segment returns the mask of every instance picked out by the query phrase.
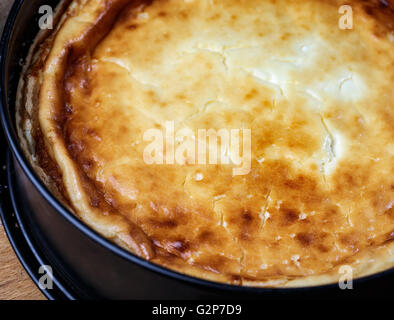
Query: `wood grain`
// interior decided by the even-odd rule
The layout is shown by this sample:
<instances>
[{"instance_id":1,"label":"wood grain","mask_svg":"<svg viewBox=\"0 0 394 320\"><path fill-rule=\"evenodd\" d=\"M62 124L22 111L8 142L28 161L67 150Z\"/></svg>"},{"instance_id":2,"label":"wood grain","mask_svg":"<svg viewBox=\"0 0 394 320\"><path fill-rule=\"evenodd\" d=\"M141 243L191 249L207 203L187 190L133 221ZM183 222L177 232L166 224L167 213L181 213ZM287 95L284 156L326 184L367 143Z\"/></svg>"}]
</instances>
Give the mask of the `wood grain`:
<instances>
[{"instance_id":1,"label":"wood grain","mask_svg":"<svg viewBox=\"0 0 394 320\"><path fill-rule=\"evenodd\" d=\"M21 299L26 300L41 300L45 298L29 277L20 263L9 243L2 226L0 226L0 300L17 300Z\"/></svg>"},{"instance_id":2,"label":"wood grain","mask_svg":"<svg viewBox=\"0 0 394 320\"><path fill-rule=\"evenodd\" d=\"M20 263L11 247L0 221L0 299L3 300L41 300L45 298L29 277ZM13 0L0 0L0 31L2 31L8 11L12 4Z\"/></svg>"}]
</instances>

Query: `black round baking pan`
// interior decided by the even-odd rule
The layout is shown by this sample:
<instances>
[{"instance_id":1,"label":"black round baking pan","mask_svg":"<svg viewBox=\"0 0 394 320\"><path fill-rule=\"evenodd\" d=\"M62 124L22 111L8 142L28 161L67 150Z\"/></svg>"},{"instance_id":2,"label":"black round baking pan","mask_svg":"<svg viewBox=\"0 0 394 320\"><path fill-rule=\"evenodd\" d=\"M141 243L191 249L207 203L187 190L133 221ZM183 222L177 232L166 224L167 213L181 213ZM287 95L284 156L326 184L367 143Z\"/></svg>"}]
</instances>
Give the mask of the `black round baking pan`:
<instances>
[{"instance_id":1,"label":"black round baking pan","mask_svg":"<svg viewBox=\"0 0 394 320\"><path fill-rule=\"evenodd\" d=\"M294 289L254 288L228 285L203 280L177 273L151 263L130 253L104 238L82 222L53 196L34 172L20 148L16 134L14 121L16 92L22 65L27 55L28 49L38 31L39 7L43 5L56 6L59 1L51 0L16 0L12 8L5 26L1 42L0 86L1 94L1 108L0 113L6 139L11 150L7 166L7 176L8 190L12 208L25 243L14 241L14 234L11 227L7 231L17 253L22 250L19 246L24 246L33 253L31 260L36 260L36 265L46 264L52 267L54 276L54 284L59 290L59 294L52 294L54 298L104 299L176 299L239 298L244 299L342 297L353 297L357 296L370 297L385 296L385 290L391 290L394 283L392 271L388 271L354 281L354 290L340 290L337 284L323 286ZM11 212L3 209L3 219L7 227ZM37 270L32 270L29 274L36 276ZM23 255L19 254L21 260L25 259ZM51 293L45 293L51 298Z\"/></svg>"},{"instance_id":2,"label":"black round baking pan","mask_svg":"<svg viewBox=\"0 0 394 320\"><path fill-rule=\"evenodd\" d=\"M40 279L43 275L40 271L40 267L49 264L47 257L38 246L35 238L31 236L31 232L35 227L28 227L24 219L24 215L14 209L13 202L11 196L9 180L12 181L13 172L10 151L0 153L0 215L3 227L16 254L26 271L38 288ZM41 292L50 300L64 300L69 299L73 300L79 297L78 293L63 279L56 273L52 278L54 285L50 288L40 288ZM2 131L0 134L0 144L2 150L6 150L6 142Z\"/></svg>"}]
</instances>

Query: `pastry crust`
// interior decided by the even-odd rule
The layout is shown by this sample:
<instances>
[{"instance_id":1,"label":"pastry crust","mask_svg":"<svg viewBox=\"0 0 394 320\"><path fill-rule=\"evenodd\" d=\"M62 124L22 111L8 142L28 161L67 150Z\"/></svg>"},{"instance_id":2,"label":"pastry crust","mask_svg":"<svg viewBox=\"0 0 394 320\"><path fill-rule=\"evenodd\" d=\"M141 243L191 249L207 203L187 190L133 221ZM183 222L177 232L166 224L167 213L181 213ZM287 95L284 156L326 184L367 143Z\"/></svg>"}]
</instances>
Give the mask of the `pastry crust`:
<instances>
[{"instance_id":1,"label":"pastry crust","mask_svg":"<svg viewBox=\"0 0 394 320\"><path fill-rule=\"evenodd\" d=\"M119 0L63 1L57 13L56 29L39 35L32 48L20 82L17 105L17 122L21 143L35 168L49 188L84 221L103 235L145 259L183 273L211 280L239 285L281 287L308 286L336 282L342 275L338 269L344 265L352 266L354 278L392 268L394 264L394 105L394 14L392 2L352 1L345 3L352 6L354 29L342 31L338 26L340 1L305 0L301 1L170 0L144 1ZM171 164L149 165L142 158L148 142L143 139L144 133L151 128L164 129L167 121L174 121L176 129L251 129L251 171L244 175L233 175L232 165Z\"/></svg>"}]
</instances>

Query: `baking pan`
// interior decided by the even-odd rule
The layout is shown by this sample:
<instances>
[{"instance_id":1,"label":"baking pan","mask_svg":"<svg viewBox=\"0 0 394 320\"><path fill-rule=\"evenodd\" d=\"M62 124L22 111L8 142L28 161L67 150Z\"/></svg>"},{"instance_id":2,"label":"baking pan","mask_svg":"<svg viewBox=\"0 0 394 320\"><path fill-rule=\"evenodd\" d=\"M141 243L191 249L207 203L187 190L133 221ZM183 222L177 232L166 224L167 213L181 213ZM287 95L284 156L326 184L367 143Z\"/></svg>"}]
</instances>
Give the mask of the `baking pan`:
<instances>
[{"instance_id":1,"label":"baking pan","mask_svg":"<svg viewBox=\"0 0 394 320\"><path fill-rule=\"evenodd\" d=\"M12 179L13 172L11 158L9 151L0 153L0 215L3 227L16 254L26 271L35 284L39 287L39 280L44 275L40 273L40 266L49 264L49 261L44 253L40 249L31 233L34 227L28 226L24 220L24 215L14 209L10 191L10 187L8 181ZM40 289L43 294L50 300L56 300L77 299L79 296L65 280L60 278L60 275L56 274L53 277L54 284L52 289ZM4 151L7 143L1 130L0 135L0 145Z\"/></svg>"},{"instance_id":2,"label":"baking pan","mask_svg":"<svg viewBox=\"0 0 394 320\"><path fill-rule=\"evenodd\" d=\"M394 283L392 271L388 271L375 275L355 280L353 290L340 290L337 284L315 287L294 289L256 288L227 285L198 279L169 270L146 261L119 247L101 236L81 221L51 194L32 169L19 146L15 131L14 117L15 113L15 96L22 65L29 47L38 31L39 7L45 4L54 7L60 1L48 0L16 0L12 8L4 30L1 42L0 88L1 92L1 119L7 141L11 150L7 167L10 200L24 238L30 250L38 253L34 257L38 262L50 265L53 269L55 284L61 292L62 298L99 299L192 299L225 298L239 299L342 297L354 297L385 296L385 290L391 290ZM19 241L12 242L18 253ZM10 211L3 212L6 223ZM12 241L11 228L8 232Z\"/></svg>"}]
</instances>

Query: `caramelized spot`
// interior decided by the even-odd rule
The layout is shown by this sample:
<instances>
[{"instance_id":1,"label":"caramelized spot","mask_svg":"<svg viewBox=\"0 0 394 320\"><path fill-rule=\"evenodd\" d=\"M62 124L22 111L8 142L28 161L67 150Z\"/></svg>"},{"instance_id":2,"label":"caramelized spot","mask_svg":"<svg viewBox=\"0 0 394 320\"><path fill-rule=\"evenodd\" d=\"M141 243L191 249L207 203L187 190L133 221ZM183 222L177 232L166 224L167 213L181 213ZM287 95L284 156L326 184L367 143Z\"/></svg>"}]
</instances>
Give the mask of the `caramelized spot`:
<instances>
[{"instance_id":1,"label":"caramelized spot","mask_svg":"<svg viewBox=\"0 0 394 320\"><path fill-rule=\"evenodd\" d=\"M92 196L90 199L90 203L92 207L98 208L100 204L100 199L97 197Z\"/></svg>"},{"instance_id":2,"label":"caramelized spot","mask_svg":"<svg viewBox=\"0 0 394 320\"><path fill-rule=\"evenodd\" d=\"M250 240L250 235L248 231L244 231L242 232L241 232L239 236L240 240L245 241L246 241Z\"/></svg>"},{"instance_id":3,"label":"caramelized spot","mask_svg":"<svg viewBox=\"0 0 394 320\"><path fill-rule=\"evenodd\" d=\"M211 231L202 231L199 235L198 237L199 241L200 241L204 243L214 243L215 241L215 234Z\"/></svg>"},{"instance_id":4,"label":"caramelized spot","mask_svg":"<svg viewBox=\"0 0 394 320\"><path fill-rule=\"evenodd\" d=\"M82 162L82 167L85 172L87 172L92 168L93 164L93 162L89 159L85 160L80 162Z\"/></svg>"},{"instance_id":5,"label":"caramelized spot","mask_svg":"<svg viewBox=\"0 0 394 320\"><path fill-rule=\"evenodd\" d=\"M178 15L180 15L182 19L187 19L189 16L187 12L183 11L182 11L178 13L180 14Z\"/></svg>"},{"instance_id":6,"label":"caramelized spot","mask_svg":"<svg viewBox=\"0 0 394 320\"><path fill-rule=\"evenodd\" d=\"M210 255L203 259L199 259L199 260L196 264L209 271L216 273L220 273L220 269L221 271L225 265L229 262L229 259L220 255Z\"/></svg>"},{"instance_id":7,"label":"caramelized spot","mask_svg":"<svg viewBox=\"0 0 394 320\"><path fill-rule=\"evenodd\" d=\"M138 25L134 24L130 24L132 25L127 26L127 29L132 30L134 30L138 28Z\"/></svg>"},{"instance_id":8,"label":"caramelized spot","mask_svg":"<svg viewBox=\"0 0 394 320\"><path fill-rule=\"evenodd\" d=\"M307 247L313 244L315 240L315 235L312 233L300 233L298 234L297 234L296 238L302 245Z\"/></svg>"},{"instance_id":9,"label":"caramelized spot","mask_svg":"<svg viewBox=\"0 0 394 320\"><path fill-rule=\"evenodd\" d=\"M236 15L231 15L231 19L233 23L235 21L238 20L238 16Z\"/></svg>"},{"instance_id":10,"label":"caramelized spot","mask_svg":"<svg viewBox=\"0 0 394 320\"><path fill-rule=\"evenodd\" d=\"M248 211L245 212L244 213L243 211L242 218L244 224L248 224L252 223L253 219L253 218L252 214Z\"/></svg>"},{"instance_id":11,"label":"caramelized spot","mask_svg":"<svg viewBox=\"0 0 394 320\"><path fill-rule=\"evenodd\" d=\"M237 275L233 274L232 276L231 274L231 280L234 282L238 282L242 280L240 279L242 279L240 275Z\"/></svg>"},{"instance_id":12,"label":"caramelized spot","mask_svg":"<svg viewBox=\"0 0 394 320\"><path fill-rule=\"evenodd\" d=\"M354 233L348 233L350 234L345 234L340 236L339 238L341 243L350 248L354 250L357 250L356 246L359 244L359 237Z\"/></svg>"},{"instance_id":13,"label":"caramelized spot","mask_svg":"<svg viewBox=\"0 0 394 320\"><path fill-rule=\"evenodd\" d=\"M299 211L295 209L287 208L281 208L280 210L282 214L281 216L282 218L282 222L284 225L288 225L292 224L298 220L299 216Z\"/></svg>"},{"instance_id":14,"label":"caramelized spot","mask_svg":"<svg viewBox=\"0 0 394 320\"><path fill-rule=\"evenodd\" d=\"M306 185L307 181L306 177L305 177L301 175L294 180L286 180L284 184L286 186L291 189L297 189L295 190L301 189Z\"/></svg>"},{"instance_id":15,"label":"caramelized spot","mask_svg":"<svg viewBox=\"0 0 394 320\"><path fill-rule=\"evenodd\" d=\"M329 252L330 250L328 247L322 244L319 244L317 247L320 252L325 253Z\"/></svg>"},{"instance_id":16,"label":"caramelized spot","mask_svg":"<svg viewBox=\"0 0 394 320\"><path fill-rule=\"evenodd\" d=\"M180 253L184 253L185 251L189 249L189 245L186 241L182 240L177 240L175 241L169 242L169 246L174 250Z\"/></svg>"},{"instance_id":17,"label":"caramelized spot","mask_svg":"<svg viewBox=\"0 0 394 320\"><path fill-rule=\"evenodd\" d=\"M245 95L244 99L245 97L245 100L249 100L255 97L257 94L258 93L256 89L252 89Z\"/></svg>"},{"instance_id":18,"label":"caramelized spot","mask_svg":"<svg viewBox=\"0 0 394 320\"><path fill-rule=\"evenodd\" d=\"M394 231L393 231L388 234L387 235L385 240L384 243L388 243L393 241L394 239Z\"/></svg>"},{"instance_id":19,"label":"caramelized spot","mask_svg":"<svg viewBox=\"0 0 394 320\"><path fill-rule=\"evenodd\" d=\"M155 228L172 229L177 227L178 225L177 221L171 219L161 220L149 219L149 223Z\"/></svg>"}]
</instances>

